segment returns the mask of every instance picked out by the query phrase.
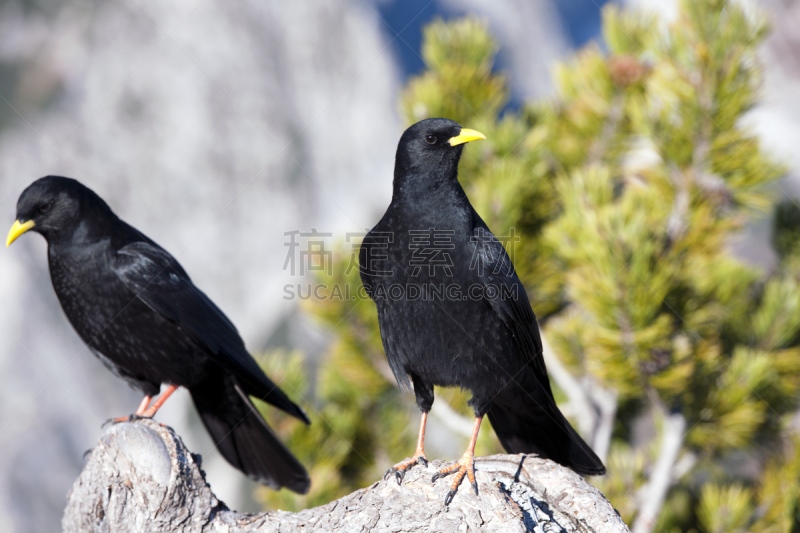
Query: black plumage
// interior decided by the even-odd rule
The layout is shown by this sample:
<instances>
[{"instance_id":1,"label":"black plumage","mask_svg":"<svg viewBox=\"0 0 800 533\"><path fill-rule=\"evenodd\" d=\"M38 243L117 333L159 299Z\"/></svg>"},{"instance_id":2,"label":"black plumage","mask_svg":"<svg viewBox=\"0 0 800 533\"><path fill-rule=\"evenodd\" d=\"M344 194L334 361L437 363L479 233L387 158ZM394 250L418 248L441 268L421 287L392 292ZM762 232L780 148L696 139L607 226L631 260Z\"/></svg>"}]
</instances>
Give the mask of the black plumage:
<instances>
[{"instance_id":1,"label":"black plumage","mask_svg":"<svg viewBox=\"0 0 800 533\"><path fill-rule=\"evenodd\" d=\"M17 220L9 234L7 245L27 230L41 233L48 243L48 258L52 283L65 314L78 334L111 371L146 395L137 414L151 417L176 386L186 386L206 427L220 452L232 465L260 483L276 488L286 487L301 494L307 492L310 482L306 470L279 440L255 408L248 396L257 397L308 423L305 413L272 382L249 354L233 323L192 281L175 259L166 251L130 225L119 219L99 196L76 180L49 175L34 182L21 194L17 206ZM148 410L149 399L158 393L162 384L172 385Z\"/></svg>"},{"instance_id":2,"label":"black plumage","mask_svg":"<svg viewBox=\"0 0 800 533\"><path fill-rule=\"evenodd\" d=\"M412 382L418 405L423 413L418 449L413 458L391 469L401 481L404 470L425 459L423 447L425 416L433 404L433 386L460 387L472 392L470 403L476 417L475 438L483 415L487 414L504 448L510 453L537 453L584 474L604 474L604 465L561 414L554 400L542 354L542 345L537 323L524 289L504 247L473 208L457 179L457 169L464 143L484 136L447 119L427 119L408 128L400 139L397 151L391 204L380 221L365 238L360 250L361 277L368 294L376 302L382 339L387 358L400 386L407 389ZM450 501L465 472L472 480L472 456L473 443L459 464L459 474L448 497ZM449 468L434 477L447 474L457 469Z\"/></svg>"}]
</instances>

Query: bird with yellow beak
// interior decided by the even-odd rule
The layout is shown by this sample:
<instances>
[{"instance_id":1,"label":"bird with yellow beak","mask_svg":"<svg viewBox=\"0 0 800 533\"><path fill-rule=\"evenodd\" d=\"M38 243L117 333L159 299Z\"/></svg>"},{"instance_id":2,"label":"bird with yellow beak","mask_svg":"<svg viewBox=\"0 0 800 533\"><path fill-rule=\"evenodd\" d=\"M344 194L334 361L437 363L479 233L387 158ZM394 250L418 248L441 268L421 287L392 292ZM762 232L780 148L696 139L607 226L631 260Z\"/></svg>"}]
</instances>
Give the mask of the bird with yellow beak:
<instances>
[{"instance_id":1,"label":"bird with yellow beak","mask_svg":"<svg viewBox=\"0 0 800 533\"><path fill-rule=\"evenodd\" d=\"M253 395L308 423L307 415L266 375L249 353L231 320L195 285L175 258L146 236L116 216L104 200L77 180L54 175L38 179L23 191L17 203L17 217L5 241L8 246L27 231L39 232L48 243L48 262L52 284L64 312L79 336L112 372L145 395L135 414L115 421L152 417L178 387L186 387L218 451L230 464L254 480L279 490L282 486L301 494L308 491L311 482L305 469L279 439L250 400ZM163 383L165 391L156 398Z\"/></svg>"},{"instance_id":2,"label":"bird with yellow beak","mask_svg":"<svg viewBox=\"0 0 800 533\"><path fill-rule=\"evenodd\" d=\"M424 444L427 415L434 403L434 387L458 387L473 394L468 403L475 414L472 436L463 457L433 474L432 481L453 475L444 503L451 503L463 479L468 479L477 495L478 485L474 470L474 452L483 417L487 415L504 449L510 453L535 453L569 467L579 473L595 475L605 472L602 462L574 430L555 404L544 363L540 334L532 308L507 252L472 206L458 179L458 165L465 143L486 138L483 134L445 118L430 118L412 125L401 135L396 152L392 201L382 218L362 241L359 259L361 278L367 293L376 303L380 332L387 359L401 389L413 389L421 415L417 447L412 457L393 466L386 474L402 482L406 471L417 465L427 466Z\"/></svg>"}]
</instances>

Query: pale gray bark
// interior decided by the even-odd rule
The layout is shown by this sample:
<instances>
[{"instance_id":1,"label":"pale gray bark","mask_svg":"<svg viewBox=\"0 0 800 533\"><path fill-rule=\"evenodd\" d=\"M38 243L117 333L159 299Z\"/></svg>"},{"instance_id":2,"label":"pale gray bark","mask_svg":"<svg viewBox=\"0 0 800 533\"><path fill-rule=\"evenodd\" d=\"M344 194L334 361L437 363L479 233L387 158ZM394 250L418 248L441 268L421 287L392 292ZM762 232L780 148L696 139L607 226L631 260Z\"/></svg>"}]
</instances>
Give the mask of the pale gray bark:
<instances>
[{"instance_id":1,"label":"pale gray bark","mask_svg":"<svg viewBox=\"0 0 800 533\"><path fill-rule=\"evenodd\" d=\"M522 455L498 455L476 459L476 475L481 496L474 495L468 483L464 483L449 508L442 504L451 482L446 479L431 484L431 475L442 463L436 460L427 467L414 467L399 486L394 479L379 481L329 504L295 513L279 511L250 515L231 511L215 497L200 468L200 457L190 454L179 437L169 428L149 420L117 424L109 428L89 455L83 471L70 492L62 523L65 532L278 532L421 532L492 531L503 532L629 532L627 527L610 504L597 489L575 473L548 460Z\"/></svg>"},{"instance_id":2,"label":"pale gray bark","mask_svg":"<svg viewBox=\"0 0 800 533\"><path fill-rule=\"evenodd\" d=\"M568 403L560 407L565 415L575 417L579 432L586 440L601 460L605 462L609 450L618 401L616 391L604 388L589 377L579 379L573 376L556 354L547 340L546 336L542 332L543 355L549 376L568 397Z\"/></svg>"},{"instance_id":3,"label":"pale gray bark","mask_svg":"<svg viewBox=\"0 0 800 533\"><path fill-rule=\"evenodd\" d=\"M657 518L667 494L673 482L673 472L677 463L684 440L687 426L686 418L680 413L665 413L661 441L661 448L656 462L650 474L647 484L640 489L638 499L640 506L633 528L634 533L650 533L654 528Z\"/></svg>"}]
</instances>

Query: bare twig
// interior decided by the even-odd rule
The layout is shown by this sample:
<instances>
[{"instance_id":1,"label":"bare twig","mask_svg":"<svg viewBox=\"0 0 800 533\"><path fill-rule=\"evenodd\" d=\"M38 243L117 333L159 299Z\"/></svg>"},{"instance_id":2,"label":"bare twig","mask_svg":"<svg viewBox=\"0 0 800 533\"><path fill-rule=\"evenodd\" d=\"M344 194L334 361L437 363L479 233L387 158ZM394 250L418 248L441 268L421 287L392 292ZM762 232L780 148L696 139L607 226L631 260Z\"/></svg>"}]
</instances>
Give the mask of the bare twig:
<instances>
[{"instance_id":1,"label":"bare twig","mask_svg":"<svg viewBox=\"0 0 800 533\"><path fill-rule=\"evenodd\" d=\"M616 93L612 99L606 117L601 134L596 137L594 142L591 147L587 159L587 164L591 165L600 163L606 155L607 150L610 143L613 139L620 122L624 116L624 97L622 93Z\"/></svg>"},{"instance_id":2,"label":"bare twig","mask_svg":"<svg viewBox=\"0 0 800 533\"><path fill-rule=\"evenodd\" d=\"M593 403L597 410L597 414L596 423L592 433L591 446L600 459L605 462L609 451L617 408L618 400L616 391L604 388L595 383L590 383L588 389Z\"/></svg>"},{"instance_id":3,"label":"bare twig","mask_svg":"<svg viewBox=\"0 0 800 533\"><path fill-rule=\"evenodd\" d=\"M558 386L569 397L569 405L561 407L563 411L570 412L576 419L579 432L586 437L597 455L604 461L609 449L617 406L617 395L615 391L604 388L587 376L578 381L566 368L552 349L544 335L542 335L543 353L549 376L555 381Z\"/></svg>"},{"instance_id":4,"label":"bare twig","mask_svg":"<svg viewBox=\"0 0 800 533\"><path fill-rule=\"evenodd\" d=\"M672 209L668 217L666 225L666 232L670 243L674 243L682 238L688 228L688 215L690 200L689 185L687 176L676 167L672 165L670 174L673 184L675 185L676 191Z\"/></svg>"},{"instance_id":5,"label":"bare twig","mask_svg":"<svg viewBox=\"0 0 800 533\"><path fill-rule=\"evenodd\" d=\"M548 374L568 397L570 405L569 409L575 415L579 432L583 435L590 435L597 424L597 414L583 384L570 373L555 353L544 335L542 335L543 355Z\"/></svg>"},{"instance_id":6,"label":"bare twig","mask_svg":"<svg viewBox=\"0 0 800 533\"><path fill-rule=\"evenodd\" d=\"M640 506L633 528L633 533L648 533L652 531L666 496L674 478L672 474L676 465L684 440L686 428L686 418L679 412L665 413L663 424L660 449L658 458L650 474L648 482L639 492L638 499Z\"/></svg>"}]
</instances>

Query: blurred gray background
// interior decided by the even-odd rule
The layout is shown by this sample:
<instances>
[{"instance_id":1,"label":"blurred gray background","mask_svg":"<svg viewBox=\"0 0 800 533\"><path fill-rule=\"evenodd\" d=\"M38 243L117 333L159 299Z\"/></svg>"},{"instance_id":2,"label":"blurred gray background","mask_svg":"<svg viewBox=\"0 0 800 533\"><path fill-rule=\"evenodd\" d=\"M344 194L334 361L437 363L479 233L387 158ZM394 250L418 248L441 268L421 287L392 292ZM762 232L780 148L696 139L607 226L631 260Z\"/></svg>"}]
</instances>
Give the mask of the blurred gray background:
<instances>
[{"instance_id":1,"label":"blurred gray background","mask_svg":"<svg viewBox=\"0 0 800 533\"><path fill-rule=\"evenodd\" d=\"M424 68L419 53L422 26L436 17L451 18L473 13L486 18L503 45L498 65L512 77L512 106L552 92L552 64L599 35L601 0L321 0L298 2L224 2L220 0L71 0L0 0L0 230L12 225L18 194L33 180L48 173L75 177L102 195L119 215L172 252L204 291L231 317L254 354L277 343L303 347L312 358L324 348L330 334L299 318L296 302L284 300L283 285L297 281L283 268L287 250L285 231L316 229L339 236L374 225L390 198L394 150L402 129L397 102L401 84ZM63 316L50 286L43 239L31 234L0 254L0 487L0 531L58 531L66 494L82 466L82 454L94 445L104 420L133 412L141 397L111 375L84 347ZM800 109L795 103L800 92L800 2L770 0L759 3L760 11L772 19L774 31L763 51L769 90L747 124L761 134L771 150L793 168L800 168ZM160 412L157 419L178 429L192 450L203 455L205 469L217 495L235 509L258 510L251 498L253 485L223 461L204 432L186 394L180 391ZM735 250L769 265L767 220L748 229ZM631 0L647 17L671 14L674 0ZM797 180L789 176L778 193L798 194Z\"/></svg>"}]
</instances>

